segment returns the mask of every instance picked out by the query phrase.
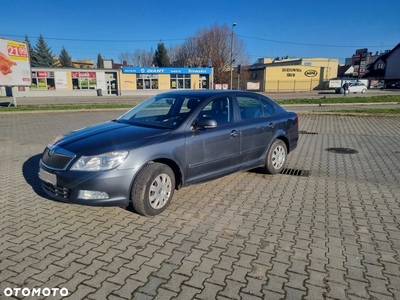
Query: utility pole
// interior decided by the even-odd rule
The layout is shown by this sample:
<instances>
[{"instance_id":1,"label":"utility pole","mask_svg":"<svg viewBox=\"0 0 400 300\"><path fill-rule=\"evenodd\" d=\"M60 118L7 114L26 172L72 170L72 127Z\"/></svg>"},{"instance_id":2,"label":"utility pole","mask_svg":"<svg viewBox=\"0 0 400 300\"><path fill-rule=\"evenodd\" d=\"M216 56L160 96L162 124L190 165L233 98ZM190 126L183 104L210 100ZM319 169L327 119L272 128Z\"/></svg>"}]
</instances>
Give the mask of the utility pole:
<instances>
[{"instance_id":1,"label":"utility pole","mask_svg":"<svg viewBox=\"0 0 400 300\"><path fill-rule=\"evenodd\" d=\"M232 27L231 36L231 47L230 64L230 88L232 91L233 77L233 48L234 42L233 44L234 36L234 28L236 25L236 23L233 23Z\"/></svg>"}]
</instances>

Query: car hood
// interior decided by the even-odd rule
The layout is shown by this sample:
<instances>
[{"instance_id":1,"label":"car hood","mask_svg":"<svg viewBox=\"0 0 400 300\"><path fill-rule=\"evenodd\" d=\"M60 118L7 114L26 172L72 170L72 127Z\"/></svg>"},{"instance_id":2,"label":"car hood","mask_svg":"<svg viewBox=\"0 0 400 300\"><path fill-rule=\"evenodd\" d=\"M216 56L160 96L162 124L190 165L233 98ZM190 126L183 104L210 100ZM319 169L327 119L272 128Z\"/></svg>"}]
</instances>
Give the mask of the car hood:
<instances>
[{"instance_id":1,"label":"car hood","mask_svg":"<svg viewBox=\"0 0 400 300\"><path fill-rule=\"evenodd\" d=\"M171 130L135 126L114 121L109 121L74 131L67 134L52 144L49 144L49 148L60 147L78 155L94 155L116 150L128 150L136 145L146 145L154 143L156 138L167 135Z\"/></svg>"}]
</instances>

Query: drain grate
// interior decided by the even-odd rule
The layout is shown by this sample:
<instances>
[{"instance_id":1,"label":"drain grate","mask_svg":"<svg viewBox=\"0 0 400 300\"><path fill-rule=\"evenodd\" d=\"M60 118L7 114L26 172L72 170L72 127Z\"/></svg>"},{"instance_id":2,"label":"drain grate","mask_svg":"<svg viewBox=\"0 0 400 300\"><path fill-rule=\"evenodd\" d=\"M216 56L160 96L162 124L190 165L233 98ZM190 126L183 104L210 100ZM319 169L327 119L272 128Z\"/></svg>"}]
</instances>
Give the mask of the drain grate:
<instances>
[{"instance_id":1,"label":"drain grate","mask_svg":"<svg viewBox=\"0 0 400 300\"><path fill-rule=\"evenodd\" d=\"M357 150L349 148L326 148L325 150L332 153L343 154L357 154L358 152Z\"/></svg>"},{"instance_id":2,"label":"drain grate","mask_svg":"<svg viewBox=\"0 0 400 300\"><path fill-rule=\"evenodd\" d=\"M308 170L290 169L284 168L281 173L283 175L300 176L305 177L309 177L310 175L310 171Z\"/></svg>"},{"instance_id":3,"label":"drain grate","mask_svg":"<svg viewBox=\"0 0 400 300\"><path fill-rule=\"evenodd\" d=\"M303 131L299 131L299 134L307 134L314 135L319 134L317 132L313 132Z\"/></svg>"}]
</instances>

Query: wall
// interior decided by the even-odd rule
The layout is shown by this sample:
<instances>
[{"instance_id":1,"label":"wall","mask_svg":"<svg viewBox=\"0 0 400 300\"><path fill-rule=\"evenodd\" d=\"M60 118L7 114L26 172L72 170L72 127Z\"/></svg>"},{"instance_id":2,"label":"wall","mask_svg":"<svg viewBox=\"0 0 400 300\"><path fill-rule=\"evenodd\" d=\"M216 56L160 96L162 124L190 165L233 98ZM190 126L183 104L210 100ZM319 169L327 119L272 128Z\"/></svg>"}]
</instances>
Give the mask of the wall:
<instances>
[{"instance_id":1,"label":"wall","mask_svg":"<svg viewBox=\"0 0 400 300\"><path fill-rule=\"evenodd\" d=\"M159 90L170 90L170 75L168 74L160 74L158 77Z\"/></svg>"},{"instance_id":2,"label":"wall","mask_svg":"<svg viewBox=\"0 0 400 300\"><path fill-rule=\"evenodd\" d=\"M126 91L132 91L137 89L136 82L136 74L124 74L121 72L119 73L120 79L120 85L121 93L125 92Z\"/></svg>"},{"instance_id":3,"label":"wall","mask_svg":"<svg viewBox=\"0 0 400 300\"><path fill-rule=\"evenodd\" d=\"M267 92L275 92L279 91L283 92L302 91L310 91L319 88L323 88L324 81L323 80L323 74L324 68L308 66L297 65L295 66L290 66L270 67L266 68L265 88L264 91Z\"/></svg>"},{"instance_id":4,"label":"wall","mask_svg":"<svg viewBox=\"0 0 400 300\"><path fill-rule=\"evenodd\" d=\"M388 57L387 56L386 62L387 62L385 75L386 79L399 79L400 77L400 47L396 47Z\"/></svg>"}]
</instances>

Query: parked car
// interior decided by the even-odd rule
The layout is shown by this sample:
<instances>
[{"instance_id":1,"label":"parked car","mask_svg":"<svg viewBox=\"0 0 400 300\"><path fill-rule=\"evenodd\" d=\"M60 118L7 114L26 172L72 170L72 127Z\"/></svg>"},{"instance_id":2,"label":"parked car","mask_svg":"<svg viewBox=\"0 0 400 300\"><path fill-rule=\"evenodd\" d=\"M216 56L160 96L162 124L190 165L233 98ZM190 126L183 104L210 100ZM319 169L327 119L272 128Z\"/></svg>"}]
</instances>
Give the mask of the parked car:
<instances>
[{"instance_id":1,"label":"parked car","mask_svg":"<svg viewBox=\"0 0 400 300\"><path fill-rule=\"evenodd\" d=\"M359 93L357 92L366 93L367 91L367 87L364 83L358 82L351 82L353 83L349 83L349 86L348 93ZM341 94L344 92L343 87L337 87L336 89L335 87L335 92Z\"/></svg>"},{"instance_id":2,"label":"parked car","mask_svg":"<svg viewBox=\"0 0 400 300\"><path fill-rule=\"evenodd\" d=\"M395 88L400 88L400 81L394 81L386 83L386 88L390 89Z\"/></svg>"},{"instance_id":3,"label":"parked car","mask_svg":"<svg viewBox=\"0 0 400 300\"><path fill-rule=\"evenodd\" d=\"M279 174L285 167L288 154L296 148L299 135L297 114L286 110L271 99L258 93L239 91L192 91L167 92L157 95L143 102L116 119L72 132L56 138L45 148L40 161L39 177L45 192L55 199L70 203L100 206L128 206L131 202L135 210L142 215L152 216L160 213L168 206L176 189L193 184L212 180L238 171L252 169L260 167L270 174Z\"/></svg>"},{"instance_id":4,"label":"parked car","mask_svg":"<svg viewBox=\"0 0 400 300\"><path fill-rule=\"evenodd\" d=\"M382 80L378 81L374 81L376 82L373 84L371 84L370 89L381 89L385 88L385 82Z\"/></svg>"}]
</instances>

